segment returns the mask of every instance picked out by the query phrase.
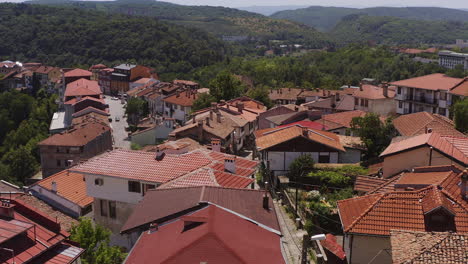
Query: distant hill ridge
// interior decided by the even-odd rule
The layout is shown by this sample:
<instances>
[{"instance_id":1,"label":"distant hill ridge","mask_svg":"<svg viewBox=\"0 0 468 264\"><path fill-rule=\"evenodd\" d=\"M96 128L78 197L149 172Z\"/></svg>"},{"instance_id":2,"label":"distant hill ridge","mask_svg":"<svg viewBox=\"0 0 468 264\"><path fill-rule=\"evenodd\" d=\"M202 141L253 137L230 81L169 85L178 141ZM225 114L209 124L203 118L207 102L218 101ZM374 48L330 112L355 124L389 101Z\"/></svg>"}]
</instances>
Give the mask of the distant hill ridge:
<instances>
[{"instance_id":1,"label":"distant hill ridge","mask_svg":"<svg viewBox=\"0 0 468 264\"><path fill-rule=\"evenodd\" d=\"M359 9L355 8L335 7L312 6L307 8L293 10L281 11L271 15L271 17L281 19L286 19L311 26L323 31L330 31L340 22L343 17L354 14L366 14L370 16L386 16L393 17L416 20L437 21L455 21L468 22L468 11L458 9L454 9L433 7L376 7Z\"/></svg>"}]
</instances>

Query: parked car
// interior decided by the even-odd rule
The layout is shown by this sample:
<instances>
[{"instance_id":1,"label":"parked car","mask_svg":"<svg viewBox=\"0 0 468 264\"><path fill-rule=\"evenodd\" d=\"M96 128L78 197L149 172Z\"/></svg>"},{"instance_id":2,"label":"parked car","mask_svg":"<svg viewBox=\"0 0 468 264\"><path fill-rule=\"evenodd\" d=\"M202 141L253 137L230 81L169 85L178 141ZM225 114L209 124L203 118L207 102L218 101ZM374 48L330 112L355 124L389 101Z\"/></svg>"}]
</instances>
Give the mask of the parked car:
<instances>
[{"instance_id":1,"label":"parked car","mask_svg":"<svg viewBox=\"0 0 468 264\"><path fill-rule=\"evenodd\" d=\"M116 97L112 97L111 100L118 100L118 98Z\"/></svg>"},{"instance_id":2,"label":"parked car","mask_svg":"<svg viewBox=\"0 0 468 264\"><path fill-rule=\"evenodd\" d=\"M112 118L108 118L108 121L111 122L113 121Z\"/></svg>"},{"instance_id":3,"label":"parked car","mask_svg":"<svg viewBox=\"0 0 468 264\"><path fill-rule=\"evenodd\" d=\"M115 117L115 121L118 122L120 121L120 117Z\"/></svg>"}]
</instances>

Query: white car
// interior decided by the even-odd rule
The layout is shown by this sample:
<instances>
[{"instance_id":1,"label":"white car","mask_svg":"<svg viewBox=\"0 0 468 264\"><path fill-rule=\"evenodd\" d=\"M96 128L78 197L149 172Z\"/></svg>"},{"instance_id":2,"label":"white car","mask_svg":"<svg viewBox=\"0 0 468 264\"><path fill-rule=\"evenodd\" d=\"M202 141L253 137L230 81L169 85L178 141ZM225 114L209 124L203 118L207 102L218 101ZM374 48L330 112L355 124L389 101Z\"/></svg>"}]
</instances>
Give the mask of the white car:
<instances>
[{"instance_id":1,"label":"white car","mask_svg":"<svg viewBox=\"0 0 468 264\"><path fill-rule=\"evenodd\" d=\"M111 100L118 100L118 98L116 97L112 97Z\"/></svg>"}]
</instances>

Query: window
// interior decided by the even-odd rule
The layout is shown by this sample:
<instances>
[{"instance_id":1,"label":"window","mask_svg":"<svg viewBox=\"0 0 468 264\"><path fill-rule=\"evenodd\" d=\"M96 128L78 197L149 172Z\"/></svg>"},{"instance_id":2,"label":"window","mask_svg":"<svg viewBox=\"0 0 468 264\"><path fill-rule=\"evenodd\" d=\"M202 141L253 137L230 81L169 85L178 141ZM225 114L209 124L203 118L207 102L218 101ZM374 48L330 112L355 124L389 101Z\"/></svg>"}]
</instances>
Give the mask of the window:
<instances>
[{"instance_id":1,"label":"window","mask_svg":"<svg viewBox=\"0 0 468 264\"><path fill-rule=\"evenodd\" d=\"M398 87L397 90L397 94L401 94L401 87Z\"/></svg>"},{"instance_id":2,"label":"window","mask_svg":"<svg viewBox=\"0 0 468 264\"><path fill-rule=\"evenodd\" d=\"M95 185L102 186L103 184L103 179L99 178L98 178L96 179L95 180Z\"/></svg>"},{"instance_id":3,"label":"window","mask_svg":"<svg viewBox=\"0 0 468 264\"><path fill-rule=\"evenodd\" d=\"M398 107L401 108L403 108L403 102L399 101L398 103Z\"/></svg>"},{"instance_id":4,"label":"window","mask_svg":"<svg viewBox=\"0 0 468 264\"><path fill-rule=\"evenodd\" d=\"M447 93L445 92L441 92L440 95L440 100L447 100Z\"/></svg>"},{"instance_id":5,"label":"window","mask_svg":"<svg viewBox=\"0 0 468 264\"><path fill-rule=\"evenodd\" d=\"M100 200L100 208L101 216L103 216L107 217L108 213L107 215L108 209L108 205L107 207L108 203L105 201L107 200Z\"/></svg>"},{"instance_id":6,"label":"window","mask_svg":"<svg viewBox=\"0 0 468 264\"><path fill-rule=\"evenodd\" d=\"M355 105L359 105L359 99L357 98L355 98Z\"/></svg>"},{"instance_id":7,"label":"window","mask_svg":"<svg viewBox=\"0 0 468 264\"><path fill-rule=\"evenodd\" d=\"M61 160L57 160L57 167L61 167Z\"/></svg>"},{"instance_id":8,"label":"window","mask_svg":"<svg viewBox=\"0 0 468 264\"><path fill-rule=\"evenodd\" d=\"M157 187L153 184L143 184L143 195L145 195L148 190L152 190L156 188Z\"/></svg>"},{"instance_id":9,"label":"window","mask_svg":"<svg viewBox=\"0 0 468 264\"><path fill-rule=\"evenodd\" d=\"M317 162L322 163L328 163L330 162L330 158L329 153L320 153L319 156L319 161Z\"/></svg>"},{"instance_id":10,"label":"window","mask_svg":"<svg viewBox=\"0 0 468 264\"><path fill-rule=\"evenodd\" d=\"M364 106L364 99L361 99L361 104L359 105Z\"/></svg>"},{"instance_id":11,"label":"window","mask_svg":"<svg viewBox=\"0 0 468 264\"><path fill-rule=\"evenodd\" d=\"M368 99L365 99L364 102L364 106L367 107L368 107L368 103L369 103Z\"/></svg>"},{"instance_id":12,"label":"window","mask_svg":"<svg viewBox=\"0 0 468 264\"><path fill-rule=\"evenodd\" d=\"M137 193L141 193L141 186L139 182L133 181L129 181L128 184L128 191L131 192Z\"/></svg>"},{"instance_id":13,"label":"window","mask_svg":"<svg viewBox=\"0 0 468 264\"><path fill-rule=\"evenodd\" d=\"M116 202L114 201L108 201L109 211L109 217L113 219L117 218L116 217Z\"/></svg>"}]
</instances>

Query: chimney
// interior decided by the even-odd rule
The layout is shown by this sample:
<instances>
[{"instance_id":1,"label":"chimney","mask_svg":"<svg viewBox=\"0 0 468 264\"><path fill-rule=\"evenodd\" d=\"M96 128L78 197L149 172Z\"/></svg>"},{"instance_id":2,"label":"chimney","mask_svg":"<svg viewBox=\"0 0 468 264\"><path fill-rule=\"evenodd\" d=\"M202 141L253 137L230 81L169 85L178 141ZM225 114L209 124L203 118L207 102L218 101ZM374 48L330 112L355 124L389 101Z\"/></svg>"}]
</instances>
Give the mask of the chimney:
<instances>
[{"instance_id":1,"label":"chimney","mask_svg":"<svg viewBox=\"0 0 468 264\"><path fill-rule=\"evenodd\" d=\"M196 122L196 116L194 114L192 123L195 124Z\"/></svg>"},{"instance_id":2,"label":"chimney","mask_svg":"<svg viewBox=\"0 0 468 264\"><path fill-rule=\"evenodd\" d=\"M213 114L214 110L212 110L214 109L210 110L209 115L209 119L212 120L213 120Z\"/></svg>"},{"instance_id":3,"label":"chimney","mask_svg":"<svg viewBox=\"0 0 468 264\"><path fill-rule=\"evenodd\" d=\"M220 100L220 104L224 105L226 102L225 100Z\"/></svg>"},{"instance_id":4,"label":"chimney","mask_svg":"<svg viewBox=\"0 0 468 264\"><path fill-rule=\"evenodd\" d=\"M198 122L197 133L198 131L197 135L198 133L197 137L198 135L198 141L201 142L203 141L203 120L199 120Z\"/></svg>"},{"instance_id":5,"label":"chimney","mask_svg":"<svg viewBox=\"0 0 468 264\"><path fill-rule=\"evenodd\" d=\"M263 208L266 210L270 210L269 203L269 198L266 192L263 197Z\"/></svg>"},{"instance_id":6,"label":"chimney","mask_svg":"<svg viewBox=\"0 0 468 264\"><path fill-rule=\"evenodd\" d=\"M308 132L309 134L308 129L307 127L300 127L302 128L302 132L303 136L308 137Z\"/></svg>"},{"instance_id":7,"label":"chimney","mask_svg":"<svg viewBox=\"0 0 468 264\"><path fill-rule=\"evenodd\" d=\"M364 83L360 82L359 87L360 91L363 91L363 84Z\"/></svg>"},{"instance_id":8,"label":"chimney","mask_svg":"<svg viewBox=\"0 0 468 264\"><path fill-rule=\"evenodd\" d=\"M383 92L383 96L386 98L388 98L388 83L384 82L385 83L382 83Z\"/></svg>"},{"instance_id":9,"label":"chimney","mask_svg":"<svg viewBox=\"0 0 468 264\"><path fill-rule=\"evenodd\" d=\"M210 117L206 117L205 120L205 124L208 126L210 126Z\"/></svg>"},{"instance_id":10,"label":"chimney","mask_svg":"<svg viewBox=\"0 0 468 264\"><path fill-rule=\"evenodd\" d=\"M156 155L155 159L159 161L163 159L165 154L163 150L161 150L159 146L157 147L156 148Z\"/></svg>"},{"instance_id":11,"label":"chimney","mask_svg":"<svg viewBox=\"0 0 468 264\"><path fill-rule=\"evenodd\" d=\"M57 193L57 183L54 181L52 181L51 186L51 190L53 193Z\"/></svg>"},{"instance_id":12,"label":"chimney","mask_svg":"<svg viewBox=\"0 0 468 264\"><path fill-rule=\"evenodd\" d=\"M238 102L237 105L238 112L242 113L244 108L244 103L242 102Z\"/></svg>"},{"instance_id":13,"label":"chimney","mask_svg":"<svg viewBox=\"0 0 468 264\"><path fill-rule=\"evenodd\" d=\"M462 173L461 178L461 182L460 186L461 190L461 195L463 200L468 201L468 184L467 186L468 178L468 171L466 168Z\"/></svg>"},{"instance_id":14,"label":"chimney","mask_svg":"<svg viewBox=\"0 0 468 264\"><path fill-rule=\"evenodd\" d=\"M217 110L217 103L216 102L212 102L211 105L211 109L216 112Z\"/></svg>"},{"instance_id":15,"label":"chimney","mask_svg":"<svg viewBox=\"0 0 468 264\"><path fill-rule=\"evenodd\" d=\"M335 108L336 106L336 94L334 94L329 98L331 98L330 100L331 108Z\"/></svg>"},{"instance_id":16,"label":"chimney","mask_svg":"<svg viewBox=\"0 0 468 264\"><path fill-rule=\"evenodd\" d=\"M148 231L148 234L150 234L158 231L159 227L157 223L152 223L151 222L150 227Z\"/></svg>"},{"instance_id":17,"label":"chimney","mask_svg":"<svg viewBox=\"0 0 468 264\"><path fill-rule=\"evenodd\" d=\"M298 112L299 111L299 107L297 106L294 107L295 112Z\"/></svg>"},{"instance_id":18,"label":"chimney","mask_svg":"<svg viewBox=\"0 0 468 264\"><path fill-rule=\"evenodd\" d=\"M324 90L322 90L323 95L325 98L326 94L326 91Z\"/></svg>"},{"instance_id":19,"label":"chimney","mask_svg":"<svg viewBox=\"0 0 468 264\"><path fill-rule=\"evenodd\" d=\"M180 91L178 89L176 92L176 97L178 98L180 95Z\"/></svg>"},{"instance_id":20,"label":"chimney","mask_svg":"<svg viewBox=\"0 0 468 264\"><path fill-rule=\"evenodd\" d=\"M10 203L12 202L9 200L2 200L0 206L0 216L6 217L9 218L13 218L14 214L14 209L15 205Z\"/></svg>"},{"instance_id":21,"label":"chimney","mask_svg":"<svg viewBox=\"0 0 468 264\"><path fill-rule=\"evenodd\" d=\"M217 122L220 123L222 122L221 117L221 113L217 112L216 114L217 118Z\"/></svg>"},{"instance_id":22,"label":"chimney","mask_svg":"<svg viewBox=\"0 0 468 264\"><path fill-rule=\"evenodd\" d=\"M236 156L226 156L224 162L225 171L229 172L233 174L237 173L236 172Z\"/></svg>"},{"instance_id":23,"label":"chimney","mask_svg":"<svg viewBox=\"0 0 468 264\"><path fill-rule=\"evenodd\" d=\"M331 96L331 91L327 91L327 95L330 96Z\"/></svg>"},{"instance_id":24,"label":"chimney","mask_svg":"<svg viewBox=\"0 0 468 264\"><path fill-rule=\"evenodd\" d=\"M221 152L221 140L219 139L213 138L211 141L212 151L217 152Z\"/></svg>"}]
</instances>

